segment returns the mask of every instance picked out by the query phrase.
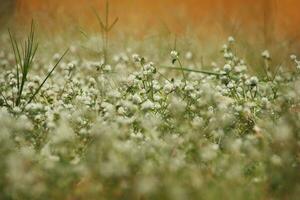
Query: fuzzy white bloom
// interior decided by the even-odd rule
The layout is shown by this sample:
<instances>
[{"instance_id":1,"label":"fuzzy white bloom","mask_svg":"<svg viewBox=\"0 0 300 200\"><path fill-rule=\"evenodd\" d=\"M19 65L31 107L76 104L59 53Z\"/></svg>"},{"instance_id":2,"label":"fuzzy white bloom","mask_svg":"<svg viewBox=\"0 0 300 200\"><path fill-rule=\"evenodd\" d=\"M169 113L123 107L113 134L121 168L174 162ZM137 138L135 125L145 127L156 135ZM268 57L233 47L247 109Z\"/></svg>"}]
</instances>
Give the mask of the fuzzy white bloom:
<instances>
[{"instance_id":1,"label":"fuzzy white bloom","mask_svg":"<svg viewBox=\"0 0 300 200\"><path fill-rule=\"evenodd\" d=\"M266 51L263 51L261 55L262 55L262 57L266 59L270 59L271 58L270 54L268 50L264 50Z\"/></svg>"},{"instance_id":2,"label":"fuzzy white bloom","mask_svg":"<svg viewBox=\"0 0 300 200\"><path fill-rule=\"evenodd\" d=\"M292 61L296 61L297 60L297 56L293 54L291 55L290 56L290 57Z\"/></svg>"},{"instance_id":3,"label":"fuzzy white bloom","mask_svg":"<svg viewBox=\"0 0 300 200\"><path fill-rule=\"evenodd\" d=\"M155 94L153 97L154 101L159 101L163 98L158 94Z\"/></svg>"},{"instance_id":4,"label":"fuzzy white bloom","mask_svg":"<svg viewBox=\"0 0 300 200\"><path fill-rule=\"evenodd\" d=\"M216 62L212 62L211 65L212 67L216 68L218 66Z\"/></svg>"},{"instance_id":5,"label":"fuzzy white bloom","mask_svg":"<svg viewBox=\"0 0 300 200\"><path fill-rule=\"evenodd\" d=\"M264 97L260 100L263 100L261 101L267 103L269 101L268 98Z\"/></svg>"},{"instance_id":6,"label":"fuzzy white bloom","mask_svg":"<svg viewBox=\"0 0 300 200\"><path fill-rule=\"evenodd\" d=\"M257 85L259 81L257 77L256 76L252 76L250 79L250 84L253 85Z\"/></svg>"},{"instance_id":7,"label":"fuzzy white bloom","mask_svg":"<svg viewBox=\"0 0 300 200\"><path fill-rule=\"evenodd\" d=\"M243 92L243 88L241 87L237 87L236 91L237 89L237 92L242 93Z\"/></svg>"},{"instance_id":8,"label":"fuzzy white bloom","mask_svg":"<svg viewBox=\"0 0 300 200\"><path fill-rule=\"evenodd\" d=\"M20 107L16 106L13 108L13 112L16 113L21 113L22 111L22 109Z\"/></svg>"},{"instance_id":9,"label":"fuzzy white bloom","mask_svg":"<svg viewBox=\"0 0 300 200\"><path fill-rule=\"evenodd\" d=\"M205 161L210 161L216 158L218 154L219 146L216 144L212 144L207 146L202 150L201 154L201 158Z\"/></svg>"},{"instance_id":10,"label":"fuzzy white bloom","mask_svg":"<svg viewBox=\"0 0 300 200\"><path fill-rule=\"evenodd\" d=\"M190 83L186 84L186 85L184 89L186 91L193 91L194 90L194 86Z\"/></svg>"},{"instance_id":11,"label":"fuzzy white bloom","mask_svg":"<svg viewBox=\"0 0 300 200\"><path fill-rule=\"evenodd\" d=\"M235 84L235 83L231 81L231 82L227 84L227 88L231 89L234 88Z\"/></svg>"},{"instance_id":12,"label":"fuzzy white bloom","mask_svg":"<svg viewBox=\"0 0 300 200\"><path fill-rule=\"evenodd\" d=\"M117 90L113 90L109 92L108 91L108 95L107 93L108 97L115 98L120 98L121 97L121 93Z\"/></svg>"},{"instance_id":13,"label":"fuzzy white bloom","mask_svg":"<svg viewBox=\"0 0 300 200\"><path fill-rule=\"evenodd\" d=\"M281 166L282 165L282 161L281 157L277 155L273 155L270 160L271 160L272 164L273 164L277 166Z\"/></svg>"},{"instance_id":14,"label":"fuzzy white bloom","mask_svg":"<svg viewBox=\"0 0 300 200\"><path fill-rule=\"evenodd\" d=\"M193 53L189 51L185 54L185 58L188 60L191 60L193 57Z\"/></svg>"},{"instance_id":15,"label":"fuzzy white bloom","mask_svg":"<svg viewBox=\"0 0 300 200\"><path fill-rule=\"evenodd\" d=\"M112 69L110 65L106 65L103 67L103 71L108 72L110 72Z\"/></svg>"},{"instance_id":16,"label":"fuzzy white bloom","mask_svg":"<svg viewBox=\"0 0 300 200\"><path fill-rule=\"evenodd\" d=\"M120 106L122 107L119 107L117 111L118 113L118 114L122 115L126 114L126 109L125 111L124 107Z\"/></svg>"},{"instance_id":17,"label":"fuzzy white bloom","mask_svg":"<svg viewBox=\"0 0 300 200\"><path fill-rule=\"evenodd\" d=\"M227 73L229 73L232 69L231 65L227 64L225 64L223 69L225 69L223 70Z\"/></svg>"},{"instance_id":18,"label":"fuzzy white bloom","mask_svg":"<svg viewBox=\"0 0 300 200\"><path fill-rule=\"evenodd\" d=\"M57 156L52 154L49 146L49 143L47 143L41 150L40 152L41 156L46 157L44 158L48 159L53 162L57 162L61 159Z\"/></svg>"},{"instance_id":19,"label":"fuzzy white bloom","mask_svg":"<svg viewBox=\"0 0 300 200\"><path fill-rule=\"evenodd\" d=\"M234 43L235 41L234 37L233 36L229 36L231 37L228 37L228 42L230 43Z\"/></svg>"},{"instance_id":20,"label":"fuzzy white bloom","mask_svg":"<svg viewBox=\"0 0 300 200\"><path fill-rule=\"evenodd\" d=\"M55 53L53 56L53 60L56 61L58 61L60 58L60 54L59 53Z\"/></svg>"},{"instance_id":21,"label":"fuzzy white bloom","mask_svg":"<svg viewBox=\"0 0 300 200\"><path fill-rule=\"evenodd\" d=\"M227 52L225 53L224 54L224 58L229 59L233 58L233 54L231 52Z\"/></svg>"},{"instance_id":22,"label":"fuzzy white bloom","mask_svg":"<svg viewBox=\"0 0 300 200\"><path fill-rule=\"evenodd\" d=\"M153 87L153 88L155 91L159 91L161 88L161 86L159 82L155 80L152 81Z\"/></svg>"},{"instance_id":23,"label":"fuzzy white bloom","mask_svg":"<svg viewBox=\"0 0 300 200\"><path fill-rule=\"evenodd\" d=\"M136 76L132 74L130 75L129 75L126 81L128 86L133 86L135 82Z\"/></svg>"},{"instance_id":24,"label":"fuzzy white bloom","mask_svg":"<svg viewBox=\"0 0 300 200\"><path fill-rule=\"evenodd\" d=\"M203 118L197 116L197 117L194 118L191 123L194 128L199 128L203 126L204 125L204 121Z\"/></svg>"},{"instance_id":25,"label":"fuzzy white bloom","mask_svg":"<svg viewBox=\"0 0 300 200\"><path fill-rule=\"evenodd\" d=\"M143 103L142 102L141 109L144 110L150 110L155 108L155 104L151 101L149 99L147 100Z\"/></svg>"},{"instance_id":26,"label":"fuzzy white bloom","mask_svg":"<svg viewBox=\"0 0 300 200\"><path fill-rule=\"evenodd\" d=\"M179 57L179 53L177 51L173 50L173 52L172 50L170 54L172 59L178 59Z\"/></svg>"},{"instance_id":27,"label":"fuzzy white bloom","mask_svg":"<svg viewBox=\"0 0 300 200\"><path fill-rule=\"evenodd\" d=\"M138 104L140 104L142 102L142 98L139 96L141 95L135 94L132 96L132 99L133 103Z\"/></svg>"},{"instance_id":28,"label":"fuzzy white bloom","mask_svg":"<svg viewBox=\"0 0 300 200\"><path fill-rule=\"evenodd\" d=\"M66 70L71 71L75 68L75 64L72 62L71 62L67 64L66 69Z\"/></svg>"},{"instance_id":29,"label":"fuzzy white bloom","mask_svg":"<svg viewBox=\"0 0 300 200\"><path fill-rule=\"evenodd\" d=\"M243 143L242 139L238 138L239 139L236 139L232 142L231 142L229 147L232 152L235 153L240 153L240 150Z\"/></svg>"},{"instance_id":30,"label":"fuzzy white bloom","mask_svg":"<svg viewBox=\"0 0 300 200\"><path fill-rule=\"evenodd\" d=\"M222 49L223 51L227 51L228 49L228 45L224 44L222 47Z\"/></svg>"},{"instance_id":31,"label":"fuzzy white bloom","mask_svg":"<svg viewBox=\"0 0 300 200\"><path fill-rule=\"evenodd\" d=\"M245 65L239 65L235 67L234 70L235 72L240 73L247 71L247 66Z\"/></svg>"},{"instance_id":32,"label":"fuzzy white bloom","mask_svg":"<svg viewBox=\"0 0 300 200\"><path fill-rule=\"evenodd\" d=\"M63 119L52 136L50 140L50 143L53 144L58 144L62 142L71 141L75 139L75 134L73 130L70 126L68 122L64 120Z\"/></svg>"},{"instance_id":33,"label":"fuzzy white bloom","mask_svg":"<svg viewBox=\"0 0 300 200\"><path fill-rule=\"evenodd\" d=\"M92 83L90 84L94 85L96 84L96 80L92 77L90 77L88 81L90 82L88 83Z\"/></svg>"},{"instance_id":34,"label":"fuzzy white bloom","mask_svg":"<svg viewBox=\"0 0 300 200\"><path fill-rule=\"evenodd\" d=\"M168 81L166 81L164 86L163 89L165 93L170 93L171 92L175 89L174 84Z\"/></svg>"},{"instance_id":35,"label":"fuzzy white bloom","mask_svg":"<svg viewBox=\"0 0 300 200\"><path fill-rule=\"evenodd\" d=\"M132 60L135 62L140 62L141 59L139 55L137 54L133 54L132 56Z\"/></svg>"}]
</instances>

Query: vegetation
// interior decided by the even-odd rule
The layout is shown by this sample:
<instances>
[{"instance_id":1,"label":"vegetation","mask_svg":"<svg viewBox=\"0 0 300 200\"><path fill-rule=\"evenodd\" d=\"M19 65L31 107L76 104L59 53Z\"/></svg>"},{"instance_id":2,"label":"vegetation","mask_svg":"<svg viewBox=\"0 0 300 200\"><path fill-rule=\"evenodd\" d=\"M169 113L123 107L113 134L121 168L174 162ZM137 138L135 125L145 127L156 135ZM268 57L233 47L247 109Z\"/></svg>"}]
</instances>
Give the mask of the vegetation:
<instances>
[{"instance_id":1,"label":"vegetation","mask_svg":"<svg viewBox=\"0 0 300 200\"><path fill-rule=\"evenodd\" d=\"M129 42L125 48L110 49L109 54L111 59L99 60L83 53L81 41L75 42L70 49L71 54L64 58L67 51L61 56L48 50L37 60L35 56L38 48L35 38L34 23L23 47L12 34L3 34L3 48L0 53L0 131L0 199L152 199L290 199L297 199L300 194L300 175L299 170L300 154L300 62L295 54L288 60L282 56L283 64L275 65L270 51L250 52L261 57L249 62L240 56L241 51L234 38L230 37L210 66L205 66L202 59L196 57L202 54L203 49L177 44L175 48L170 49L168 43L150 41L140 44L136 42ZM103 57L107 51L108 32L118 20L109 25L98 18L106 39L101 41L104 46ZM85 44L91 48L96 44L92 36ZM261 63L254 67L248 63ZM48 71L46 78L40 77ZM43 46L44 50L51 49Z\"/></svg>"}]
</instances>

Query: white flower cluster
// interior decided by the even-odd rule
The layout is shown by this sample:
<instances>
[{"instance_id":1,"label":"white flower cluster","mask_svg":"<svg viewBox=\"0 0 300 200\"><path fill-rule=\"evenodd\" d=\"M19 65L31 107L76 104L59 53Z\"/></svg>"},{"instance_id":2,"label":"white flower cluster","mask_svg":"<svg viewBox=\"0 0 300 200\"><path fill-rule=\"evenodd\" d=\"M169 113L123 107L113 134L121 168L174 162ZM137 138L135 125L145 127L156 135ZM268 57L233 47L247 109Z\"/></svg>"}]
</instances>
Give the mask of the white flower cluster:
<instances>
[{"instance_id":1,"label":"white flower cluster","mask_svg":"<svg viewBox=\"0 0 300 200\"><path fill-rule=\"evenodd\" d=\"M45 83L38 94L30 101L32 95L43 81L40 75L49 66L47 59L37 60L37 65L32 69L33 73L29 74L19 104L14 103L19 94L18 81L15 68L7 50L0 51L0 89L0 150L1 154L0 167L0 199L173 199L215 199L223 196L228 199L296 199L299 195L299 148L300 92L298 71L284 71L284 67L270 76L263 74L254 74L250 64L240 57L234 37L230 37L222 49L222 60L215 60L212 64L213 68L197 68L197 49L185 49L185 54L181 57L178 51L171 51L170 55L158 52L163 46L153 50L154 42L146 48L151 50L147 58L142 56L147 51L134 45L122 52L114 52L109 62L91 60L84 56L78 59L74 53L64 62L60 63L55 74ZM172 61L181 66L175 67L161 67L170 61L170 56ZM267 50L260 58L266 62L272 58ZM290 56L299 70L300 63L296 56ZM59 55L50 56L49 62L59 59ZM81 49L74 45L72 52L78 53ZM94 38L89 41L92 47L95 42Z\"/></svg>"}]
</instances>

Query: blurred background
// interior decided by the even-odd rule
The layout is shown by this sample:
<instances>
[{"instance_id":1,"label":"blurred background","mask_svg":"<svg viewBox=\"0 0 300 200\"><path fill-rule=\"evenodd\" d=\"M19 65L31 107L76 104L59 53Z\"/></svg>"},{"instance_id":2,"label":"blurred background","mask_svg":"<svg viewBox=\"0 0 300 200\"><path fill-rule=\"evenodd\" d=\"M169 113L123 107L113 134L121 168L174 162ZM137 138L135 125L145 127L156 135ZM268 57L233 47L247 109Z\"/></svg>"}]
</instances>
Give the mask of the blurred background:
<instances>
[{"instance_id":1,"label":"blurred background","mask_svg":"<svg viewBox=\"0 0 300 200\"><path fill-rule=\"evenodd\" d=\"M297 25L300 23L299 0L183 0L110 0L111 14L112 19L117 16L120 18L118 25L118 32L141 36L152 31L165 31L179 34L189 32L197 33L201 37L207 37L210 35L242 35L253 39L260 37L267 46L278 39L287 39L291 42L295 42L299 40L300 26ZM104 6L105 0L0 0L0 18L1 28L5 29L9 26L15 26L21 28L24 24L28 25L29 21L33 18L45 32L52 34L69 31L77 31L79 28L88 31L93 30L97 30L97 21L95 16L92 11L92 8L98 9L100 15L104 15Z\"/></svg>"}]
</instances>

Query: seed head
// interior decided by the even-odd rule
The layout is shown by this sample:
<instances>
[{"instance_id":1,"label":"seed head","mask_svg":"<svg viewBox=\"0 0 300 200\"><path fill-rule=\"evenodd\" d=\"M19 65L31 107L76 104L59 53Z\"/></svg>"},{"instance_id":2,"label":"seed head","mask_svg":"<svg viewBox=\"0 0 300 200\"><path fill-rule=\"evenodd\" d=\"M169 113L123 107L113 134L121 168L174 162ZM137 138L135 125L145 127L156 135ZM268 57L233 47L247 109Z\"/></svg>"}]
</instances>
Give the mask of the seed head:
<instances>
[{"instance_id":1,"label":"seed head","mask_svg":"<svg viewBox=\"0 0 300 200\"><path fill-rule=\"evenodd\" d=\"M173 52L172 50L170 54L172 59L178 59L179 57L179 53L177 51L173 50Z\"/></svg>"},{"instance_id":2,"label":"seed head","mask_svg":"<svg viewBox=\"0 0 300 200\"><path fill-rule=\"evenodd\" d=\"M231 35L228 39L229 44L230 43L234 43L235 41L234 37L232 36Z\"/></svg>"},{"instance_id":3,"label":"seed head","mask_svg":"<svg viewBox=\"0 0 300 200\"><path fill-rule=\"evenodd\" d=\"M232 70L232 68L229 64L225 64L227 65L224 65L224 70L227 74L228 73Z\"/></svg>"},{"instance_id":4,"label":"seed head","mask_svg":"<svg viewBox=\"0 0 300 200\"><path fill-rule=\"evenodd\" d=\"M270 54L268 50L266 50L262 52L262 57L265 59L269 60L271 58Z\"/></svg>"}]
</instances>

